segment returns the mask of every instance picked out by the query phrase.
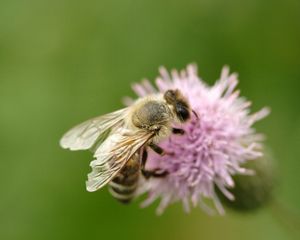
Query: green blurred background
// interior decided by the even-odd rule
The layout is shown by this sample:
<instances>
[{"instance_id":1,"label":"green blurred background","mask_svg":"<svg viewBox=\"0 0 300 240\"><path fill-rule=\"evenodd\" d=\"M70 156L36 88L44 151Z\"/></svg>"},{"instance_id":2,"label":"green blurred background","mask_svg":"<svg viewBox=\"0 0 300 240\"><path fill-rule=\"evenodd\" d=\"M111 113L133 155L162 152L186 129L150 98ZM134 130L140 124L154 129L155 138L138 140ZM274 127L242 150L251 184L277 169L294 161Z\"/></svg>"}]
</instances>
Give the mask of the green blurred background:
<instances>
[{"instance_id":1,"label":"green blurred background","mask_svg":"<svg viewBox=\"0 0 300 240\"><path fill-rule=\"evenodd\" d=\"M109 195L106 189L93 193L86 192L85 187L86 174L90 171L88 164L92 157L90 152L71 152L60 149L58 142L61 136L67 129L84 120L120 108L122 96L134 96L129 84L145 77L153 80L160 64L170 68L182 68L192 61L198 64L200 75L211 84L218 78L222 66L226 64L239 73L242 94L254 102L253 111L267 105L272 108L272 114L256 126L259 131L263 132L268 136L267 143L273 150L281 177L275 196L293 213L300 213L299 171L300 167L300 96L300 0L262 0L245 1L231 0L225 1L203 0L170 1L158 0L145 1L131 0L91 1L59 0L0 0L0 154L1 158L0 189L0 239L178 239L291 239L290 230L273 217L271 208L244 215L228 211L225 217L209 217L200 209L195 209L189 214L184 214L180 204L171 205L161 217L155 216L155 206L140 210L138 203L123 207Z\"/></svg>"}]
</instances>

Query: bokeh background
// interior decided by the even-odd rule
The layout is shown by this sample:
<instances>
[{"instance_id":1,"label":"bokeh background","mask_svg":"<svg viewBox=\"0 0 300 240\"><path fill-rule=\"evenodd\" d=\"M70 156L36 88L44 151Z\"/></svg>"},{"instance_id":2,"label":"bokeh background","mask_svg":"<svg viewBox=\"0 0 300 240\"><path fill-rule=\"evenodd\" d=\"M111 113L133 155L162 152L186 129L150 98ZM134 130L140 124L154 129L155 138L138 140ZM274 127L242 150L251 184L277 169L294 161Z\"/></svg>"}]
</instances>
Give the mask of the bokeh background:
<instances>
[{"instance_id":1,"label":"bokeh background","mask_svg":"<svg viewBox=\"0 0 300 240\"><path fill-rule=\"evenodd\" d=\"M155 206L140 210L138 202L123 207L109 195L106 189L93 193L86 192L85 187L86 174L90 171L88 164L92 157L90 152L71 152L60 149L58 142L62 134L70 127L86 119L120 108L122 96L134 96L129 84L146 77L152 80L158 75L157 69L161 64L169 68L182 68L191 62L197 63L201 77L211 84L218 78L222 66L227 63L232 70L239 73L241 94L253 101L253 111L266 105L271 107L272 113L269 117L256 125L257 129L268 136L267 142L277 162L280 175L275 196L293 215L300 212L299 170L300 144L300 63L300 2L296 0L259 0L243 1L187 0L183 1L155 0L148 1L128 0L94 0L88 1L67 0L0 0L0 192L0 239L145 239L274 239L293 239L288 227L272 213L272 208L268 207L251 214L239 214L228 210L225 217L208 217L199 207L187 215L183 213L181 204L172 205L160 218L155 215Z\"/></svg>"}]
</instances>

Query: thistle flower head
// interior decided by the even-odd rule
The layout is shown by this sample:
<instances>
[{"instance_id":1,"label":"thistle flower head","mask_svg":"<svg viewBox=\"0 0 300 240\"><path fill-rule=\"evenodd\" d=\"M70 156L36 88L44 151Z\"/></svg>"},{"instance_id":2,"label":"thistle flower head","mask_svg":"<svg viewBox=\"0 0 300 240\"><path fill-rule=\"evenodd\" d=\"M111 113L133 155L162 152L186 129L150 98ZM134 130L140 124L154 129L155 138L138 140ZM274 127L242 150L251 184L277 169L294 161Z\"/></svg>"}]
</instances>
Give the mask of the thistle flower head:
<instances>
[{"instance_id":1,"label":"thistle flower head","mask_svg":"<svg viewBox=\"0 0 300 240\"><path fill-rule=\"evenodd\" d=\"M178 201L182 201L185 210L189 211L191 202L194 207L200 205L209 212L210 208L202 201L207 198L212 199L219 213L223 214L224 210L215 192L215 186L230 200L234 200L234 196L227 189L234 187L233 176L237 174L250 174L248 170L242 167L245 162L259 158L262 154L260 150L262 136L256 133L252 126L257 121L263 118L270 112L266 107L255 114L250 114L250 102L239 96L239 91L235 89L238 82L236 74L229 74L229 68L224 66L219 80L212 86L208 86L198 77L196 65L189 65L186 69L180 72L173 70L170 75L164 68L159 69L161 76L156 79L156 85L157 89L152 86L149 81L145 80L138 84L133 85L134 92L140 97L159 92L163 93L170 89L179 89L188 100L194 113L191 120L183 125L177 126L185 131L185 135L172 135L158 144L168 153L162 156L149 151L146 169L152 169L157 168L168 172L168 175L162 178L149 178L141 188L149 194L142 206L147 206L160 197L161 199L157 212L161 214L169 204Z\"/></svg>"}]
</instances>

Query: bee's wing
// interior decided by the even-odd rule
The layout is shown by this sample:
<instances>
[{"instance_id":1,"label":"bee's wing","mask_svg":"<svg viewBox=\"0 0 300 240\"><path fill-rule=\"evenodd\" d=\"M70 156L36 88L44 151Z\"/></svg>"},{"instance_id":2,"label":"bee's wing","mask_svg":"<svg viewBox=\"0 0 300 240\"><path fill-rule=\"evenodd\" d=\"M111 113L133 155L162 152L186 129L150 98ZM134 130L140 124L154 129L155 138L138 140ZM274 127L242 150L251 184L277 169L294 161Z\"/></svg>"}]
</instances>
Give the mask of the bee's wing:
<instances>
[{"instance_id":1,"label":"bee's wing","mask_svg":"<svg viewBox=\"0 0 300 240\"><path fill-rule=\"evenodd\" d=\"M123 129L122 131L116 132L109 136L103 143L96 151L94 155L96 159L89 164L92 168L92 172L88 174L88 180L86 183L87 190L91 192L98 190L110 181L122 168L127 162L153 135L152 133L141 131L130 132L129 130Z\"/></svg>"},{"instance_id":2,"label":"bee's wing","mask_svg":"<svg viewBox=\"0 0 300 240\"><path fill-rule=\"evenodd\" d=\"M125 108L99 117L91 119L76 126L71 129L66 133L64 135L60 140L60 144L63 148L73 150L83 150L91 148L101 136L105 133L111 128L121 123L125 116L127 112L128 108Z\"/></svg>"}]
</instances>

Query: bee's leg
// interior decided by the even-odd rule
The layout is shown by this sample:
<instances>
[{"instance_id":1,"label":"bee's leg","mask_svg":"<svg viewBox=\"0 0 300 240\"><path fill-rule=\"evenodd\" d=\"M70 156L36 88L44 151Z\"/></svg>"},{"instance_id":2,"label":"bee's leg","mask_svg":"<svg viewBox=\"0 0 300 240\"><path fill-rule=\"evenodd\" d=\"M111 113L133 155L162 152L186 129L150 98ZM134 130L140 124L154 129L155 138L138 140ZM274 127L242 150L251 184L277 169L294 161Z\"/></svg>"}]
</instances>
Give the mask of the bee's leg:
<instances>
[{"instance_id":1,"label":"bee's leg","mask_svg":"<svg viewBox=\"0 0 300 240\"><path fill-rule=\"evenodd\" d=\"M152 170L148 170L142 169L141 171L143 176L147 179L149 179L151 177L161 178L167 176L168 174L168 172L166 171L162 171L158 169Z\"/></svg>"},{"instance_id":2,"label":"bee's leg","mask_svg":"<svg viewBox=\"0 0 300 240\"><path fill-rule=\"evenodd\" d=\"M142 153L141 164L143 170L144 168L145 167L148 156L148 153L146 149L145 148L141 151L143 151Z\"/></svg>"},{"instance_id":3,"label":"bee's leg","mask_svg":"<svg viewBox=\"0 0 300 240\"><path fill-rule=\"evenodd\" d=\"M174 134L183 135L185 132L183 129L173 128L172 129L172 133Z\"/></svg>"},{"instance_id":4,"label":"bee's leg","mask_svg":"<svg viewBox=\"0 0 300 240\"><path fill-rule=\"evenodd\" d=\"M147 179L149 179L151 177L163 177L167 175L169 173L166 171L162 171L158 169L150 170L146 170L145 167L148 155L148 154L146 149L144 149L142 154L141 165L141 172L143 176Z\"/></svg>"},{"instance_id":5,"label":"bee's leg","mask_svg":"<svg viewBox=\"0 0 300 240\"><path fill-rule=\"evenodd\" d=\"M159 146L153 143L150 143L149 146L152 150L158 154L163 156L164 154L165 156L165 151Z\"/></svg>"}]
</instances>

